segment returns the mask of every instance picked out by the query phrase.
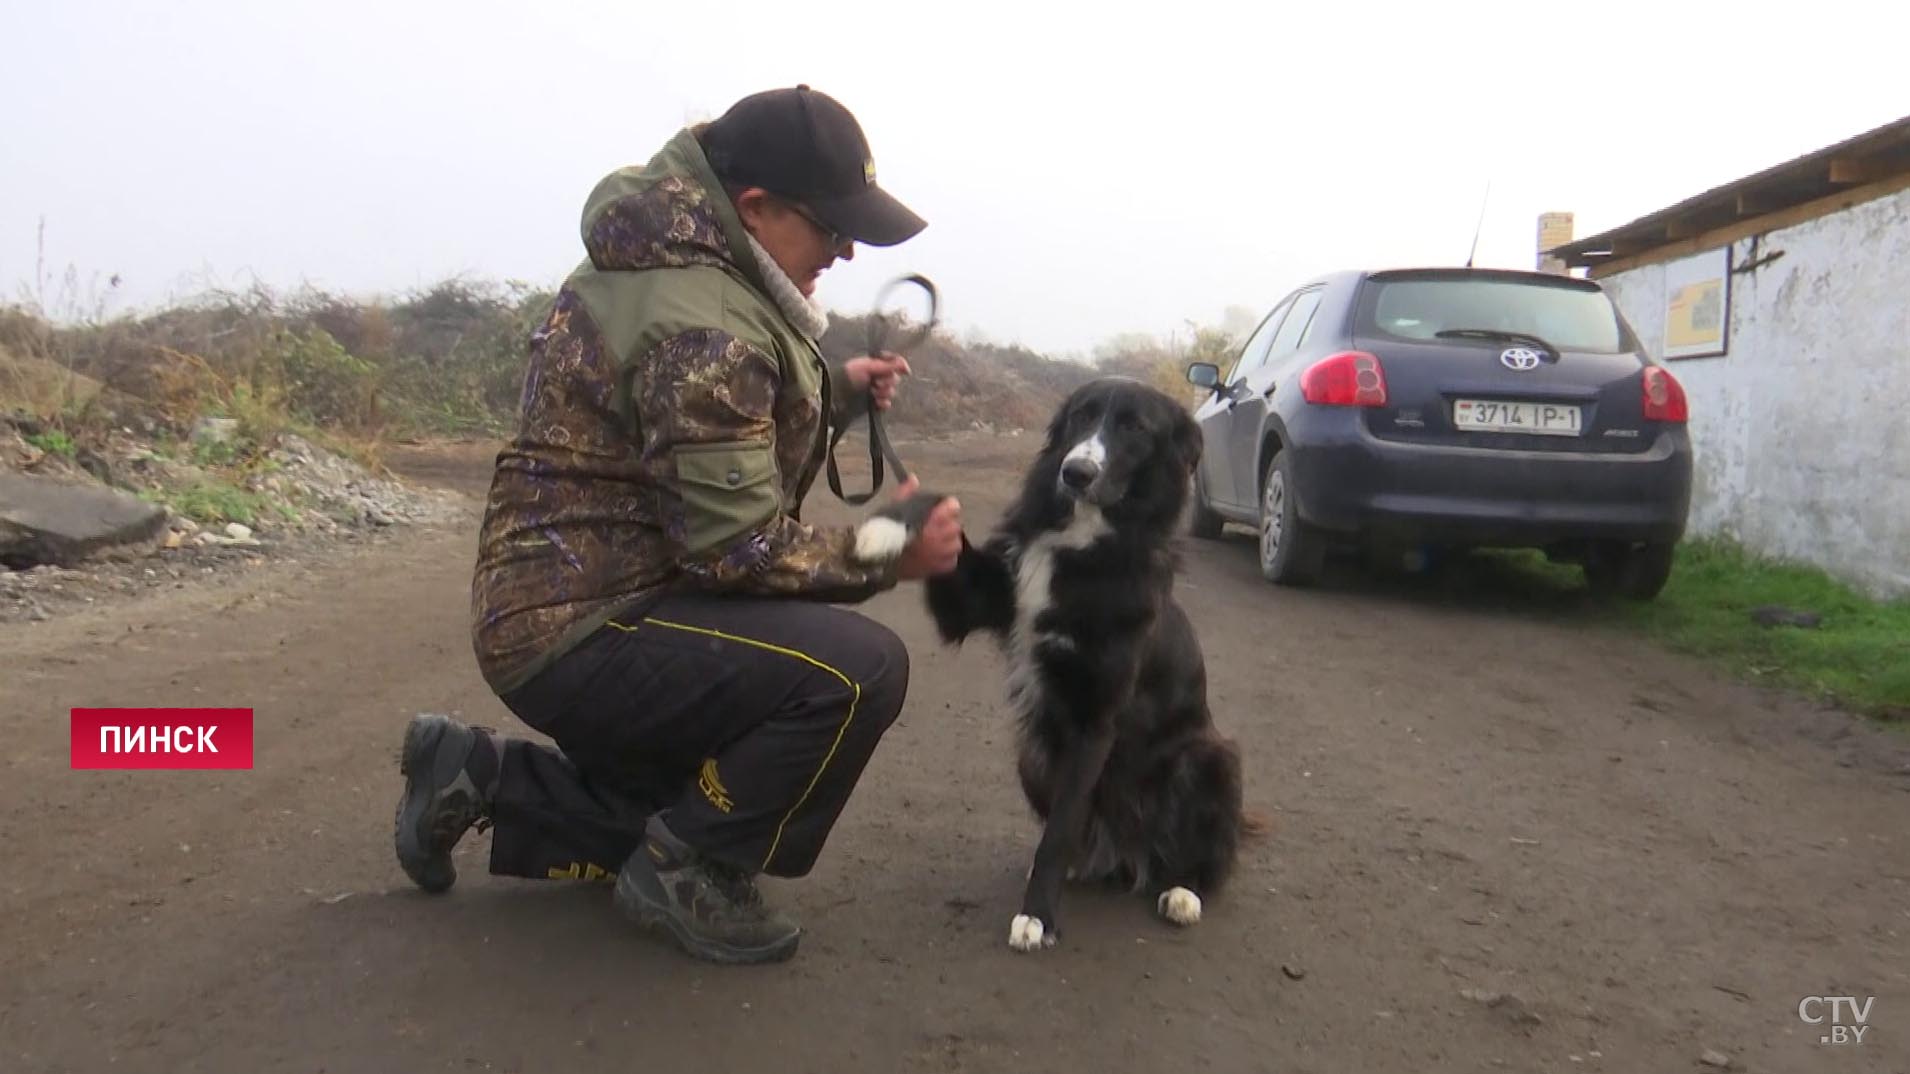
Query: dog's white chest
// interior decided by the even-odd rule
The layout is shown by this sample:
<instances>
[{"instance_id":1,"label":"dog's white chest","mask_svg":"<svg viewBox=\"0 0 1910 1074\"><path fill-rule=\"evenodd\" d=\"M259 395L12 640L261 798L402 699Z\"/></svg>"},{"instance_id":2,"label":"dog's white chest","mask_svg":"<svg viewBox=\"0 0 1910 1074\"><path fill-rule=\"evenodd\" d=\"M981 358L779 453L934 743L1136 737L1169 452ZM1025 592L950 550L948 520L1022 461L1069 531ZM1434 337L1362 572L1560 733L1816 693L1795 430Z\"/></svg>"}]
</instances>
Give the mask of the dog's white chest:
<instances>
[{"instance_id":1,"label":"dog's white chest","mask_svg":"<svg viewBox=\"0 0 1910 1074\"><path fill-rule=\"evenodd\" d=\"M1061 551L1085 549L1109 531L1101 512L1081 505L1066 528L1038 536L1023 548L1017 573L1016 612L1007 647L1009 697L1017 709L1026 713L1040 701L1040 675L1035 653L1037 645L1046 640L1051 644L1066 639L1048 635L1036 628L1037 619L1052 605L1056 555Z\"/></svg>"}]
</instances>

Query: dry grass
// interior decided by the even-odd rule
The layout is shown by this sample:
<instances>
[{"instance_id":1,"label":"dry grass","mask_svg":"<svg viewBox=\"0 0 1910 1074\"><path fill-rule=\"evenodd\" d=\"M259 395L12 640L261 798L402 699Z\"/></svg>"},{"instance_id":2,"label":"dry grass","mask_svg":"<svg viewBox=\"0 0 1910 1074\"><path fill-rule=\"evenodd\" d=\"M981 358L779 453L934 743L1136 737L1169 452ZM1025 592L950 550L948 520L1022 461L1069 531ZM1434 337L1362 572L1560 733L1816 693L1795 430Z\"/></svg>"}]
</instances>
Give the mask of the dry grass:
<instances>
[{"instance_id":1,"label":"dry grass","mask_svg":"<svg viewBox=\"0 0 1910 1074\"><path fill-rule=\"evenodd\" d=\"M908 354L913 374L887 419L894 427L919 432L943 432L969 428L978 422L1003 430L1044 428L1057 404L1072 389L1095 374L1094 368L1078 363L1053 360L1024 348L978 343L963 344L940 332ZM837 317L821 342L826 357L833 361L867 352L871 325L866 317Z\"/></svg>"},{"instance_id":2,"label":"dry grass","mask_svg":"<svg viewBox=\"0 0 1910 1074\"><path fill-rule=\"evenodd\" d=\"M260 287L246 292L209 292L182 303L141 316L49 318L35 302L0 308L0 409L29 416L84 445L123 428L154 439L184 441L200 417L235 417L245 441L264 444L290 429L364 459L387 437L442 433L494 434L503 428L518 391L523 341L548 298L522 287L491 288L451 281L413 296L363 303L311 290L283 299Z\"/></svg>"},{"instance_id":3,"label":"dry grass","mask_svg":"<svg viewBox=\"0 0 1910 1074\"><path fill-rule=\"evenodd\" d=\"M158 442L186 443L201 417L237 418L242 445L266 445L289 429L374 465L384 443L399 437L500 436L514 423L529 336L547 312L552 293L527 286L448 280L413 293L360 299L309 289L283 297L261 286L242 291L210 290L160 310L113 318L69 301L62 316L50 316L38 297L0 308L0 412L23 413L83 448L121 429ZM1021 347L960 340L941 332L910 353L916 374L890 418L896 428L931 433L985 425L1004 430L1042 428L1064 394L1099 371L1135 374L1192 404L1184 362L1226 340L1209 329L1189 349L1129 336L1104 347L1094 363L1058 361ZM831 359L864 351L870 322L860 317L837 317L822 344Z\"/></svg>"}]
</instances>

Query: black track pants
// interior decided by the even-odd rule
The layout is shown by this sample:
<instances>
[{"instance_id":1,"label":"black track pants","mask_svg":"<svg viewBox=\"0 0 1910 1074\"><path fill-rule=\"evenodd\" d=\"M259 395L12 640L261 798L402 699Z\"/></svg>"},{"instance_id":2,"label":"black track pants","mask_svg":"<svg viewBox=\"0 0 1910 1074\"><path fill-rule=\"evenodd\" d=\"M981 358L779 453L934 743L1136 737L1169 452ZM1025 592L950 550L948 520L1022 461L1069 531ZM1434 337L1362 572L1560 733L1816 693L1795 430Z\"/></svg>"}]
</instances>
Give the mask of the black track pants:
<instances>
[{"instance_id":1,"label":"black track pants","mask_svg":"<svg viewBox=\"0 0 1910 1074\"><path fill-rule=\"evenodd\" d=\"M558 749L514 738L505 746L493 816L492 873L532 878L613 876L640 841L647 817L661 811L673 833L705 854L749 870L787 878L807 874L879 741L901 710L909 679L908 653L892 631L859 614L816 602L749 598L671 597L630 619L616 619L503 700L523 722L554 739Z\"/></svg>"}]
</instances>

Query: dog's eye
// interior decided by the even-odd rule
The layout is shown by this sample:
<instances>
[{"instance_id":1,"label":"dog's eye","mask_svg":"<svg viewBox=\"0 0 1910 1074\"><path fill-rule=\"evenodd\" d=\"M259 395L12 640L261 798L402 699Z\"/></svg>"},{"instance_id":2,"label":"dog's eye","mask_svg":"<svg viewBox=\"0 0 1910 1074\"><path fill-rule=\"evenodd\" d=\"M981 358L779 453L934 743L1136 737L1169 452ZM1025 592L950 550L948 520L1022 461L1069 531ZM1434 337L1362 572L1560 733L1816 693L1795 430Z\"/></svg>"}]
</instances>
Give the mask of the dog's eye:
<instances>
[{"instance_id":1,"label":"dog's eye","mask_svg":"<svg viewBox=\"0 0 1910 1074\"><path fill-rule=\"evenodd\" d=\"M1119 431L1125 433L1134 433L1143 431L1143 427L1139 418L1130 412L1124 412L1116 416L1114 422L1115 428Z\"/></svg>"}]
</instances>

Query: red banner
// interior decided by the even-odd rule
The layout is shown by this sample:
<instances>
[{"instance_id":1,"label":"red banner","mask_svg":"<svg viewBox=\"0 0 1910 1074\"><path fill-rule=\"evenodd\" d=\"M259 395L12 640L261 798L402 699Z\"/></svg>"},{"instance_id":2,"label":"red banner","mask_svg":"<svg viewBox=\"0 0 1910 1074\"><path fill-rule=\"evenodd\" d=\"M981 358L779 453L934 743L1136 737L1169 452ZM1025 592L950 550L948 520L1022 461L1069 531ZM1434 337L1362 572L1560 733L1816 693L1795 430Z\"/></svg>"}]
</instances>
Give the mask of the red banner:
<instances>
[{"instance_id":1,"label":"red banner","mask_svg":"<svg viewBox=\"0 0 1910 1074\"><path fill-rule=\"evenodd\" d=\"M71 713L71 768L78 769L141 770L162 769L251 770L254 750L253 710L249 708L74 708Z\"/></svg>"}]
</instances>

